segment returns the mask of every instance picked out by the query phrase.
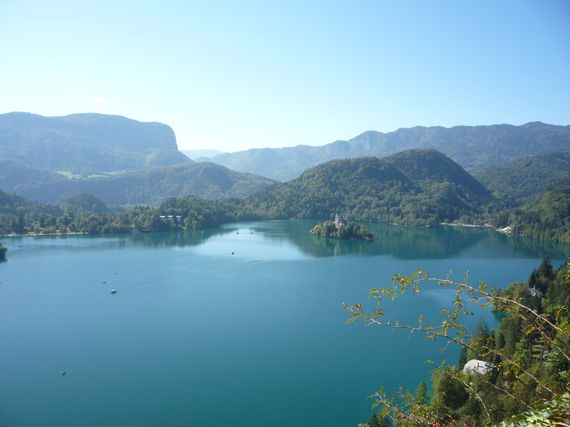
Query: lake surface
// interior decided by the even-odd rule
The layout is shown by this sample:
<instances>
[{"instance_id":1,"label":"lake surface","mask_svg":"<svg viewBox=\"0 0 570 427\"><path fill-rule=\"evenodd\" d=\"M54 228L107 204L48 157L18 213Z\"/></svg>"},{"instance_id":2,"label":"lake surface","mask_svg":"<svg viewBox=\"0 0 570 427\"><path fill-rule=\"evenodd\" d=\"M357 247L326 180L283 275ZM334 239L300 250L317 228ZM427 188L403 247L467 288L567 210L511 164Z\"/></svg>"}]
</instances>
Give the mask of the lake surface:
<instances>
[{"instance_id":1,"label":"lake surface","mask_svg":"<svg viewBox=\"0 0 570 427\"><path fill-rule=\"evenodd\" d=\"M8 261L0 265L0 425L5 426L328 426L354 426L369 419L371 400L366 397L382 386L392 391L400 385L414 388L433 369L425 360L457 362L458 349L441 352L439 345L400 333L344 323L347 317L341 303L367 302L368 289L388 284L393 273L409 274L421 266L433 276L446 275L451 269L458 280L470 269L473 280L484 279L501 288L512 282L525 280L544 256L551 256L557 266L570 254L569 246L545 245L532 240L509 237L488 230L448 228L430 229L374 224L367 226L377 238L374 242L340 241L313 238L307 231L314 222L270 221L227 225L216 230L188 233L162 233L126 236L84 237L3 238L2 242L9 248ZM451 299L450 291L432 288L419 295L402 298L386 306L386 318L415 323L420 312L433 320ZM485 312L481 316L492 325L495 319Z\"/></svg>"}]
</instances>

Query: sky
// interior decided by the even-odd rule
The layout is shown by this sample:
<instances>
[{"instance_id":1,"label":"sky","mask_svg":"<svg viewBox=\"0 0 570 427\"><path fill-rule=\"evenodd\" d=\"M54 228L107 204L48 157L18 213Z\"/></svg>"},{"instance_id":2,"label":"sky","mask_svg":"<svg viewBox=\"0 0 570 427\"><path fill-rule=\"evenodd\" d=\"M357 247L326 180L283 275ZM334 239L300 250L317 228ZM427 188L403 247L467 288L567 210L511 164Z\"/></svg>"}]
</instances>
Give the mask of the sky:
<instances>
[{"instance_id":1,"label":"sky","mask_svg":"<svg viewBox=\"0 0 570 427\"><path fill-rule=\"evenodd\" d=\"M523 1L344 1L160 1L0 0L0 112L25 111L51 116L85 112L116 114L143 121L158 121L170 125L176 133L179 148L236 151L250 148L324 144L337 140L351 138L367 130L392 131L402 127L472 125L537 122L570 125L570 0Z\"/></svg>"}]
</instances>

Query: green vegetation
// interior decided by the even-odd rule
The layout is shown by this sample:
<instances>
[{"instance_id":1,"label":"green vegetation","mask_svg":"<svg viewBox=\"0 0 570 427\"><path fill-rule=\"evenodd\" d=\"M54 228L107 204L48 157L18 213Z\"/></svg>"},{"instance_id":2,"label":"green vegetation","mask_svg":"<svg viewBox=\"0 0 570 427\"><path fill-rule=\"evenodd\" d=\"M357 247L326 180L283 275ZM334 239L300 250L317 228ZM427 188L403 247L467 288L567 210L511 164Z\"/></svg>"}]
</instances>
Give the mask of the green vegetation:
<instances>
[{"instance_id":1,"label":"green vegetation","mask_svg":"<svg viewBox=\"0 0 570 427\"><path fill-rule=\"evenodd\" d=\"M0 188L15 192L22 196L36 201L52 203L60 202L62 198L71 197L80 193L90 193L112 206L144 204L157 204L171 197L180 197L190 195L211 199L226 197L235 197L244 198L274 183L270 179L232 171L222 166L211 163L194 163L164 167L156 167L138 171L113 174L108 176L77 179L66 178L59 174L30 167L14 161L0 160L0 170L4 171L0 176Z\"/></svg>"},{"instance_id":2,"label":"green vegetation","mask_svg":"<svg viewBox=\"0 0 570 427\"><path fill-rule=\"evenodd\" d=\"M243 210L243 202L237 199L224 199L209 201L194 197L167 200L156 207L139 206L112 212L107 210L104 204L91 196L84 195L67 200L61 205L49 205L32 202L0 191L0 235L15 233L20 234L59 234L76 233L97 234L186 230L213 227L225 223L240 220L257 219L257 217Z\"/></svg>"},{"instance_id":3,"label":"green vegetation","mask_svg":"<svg viewBox=\"0 0 570 427\"><path fill-rule=\"evenodd\" d=\"M325 222L318 224L311 228L310 233L314 234L318 236L342 239L354 239L371 240L374 238L373 234L368 231L360 224L346 224L339 227L336 226L334 221L325 221Z\"/></svg>"},{"instance_id":4,"label":"green vegetation","mask_svg":"<svg viewBox=\"0 0 570 427\"><path fill-rule=\"evenodd\" d=\"M65 210L75 212L105 213L109 211L108 206L102 201L91 194L81 193L63 200L58 205Z\"/></svg>"},{"instance_id":5,"label":"green vegetation","mask_svg":"<svg viewBox=\"0 0 570 427\"><path fill-rule=\"evenodd\" d=\"M369 296L380 304L369 314L360 303L346 307L351 314L349 322L361 319L367 324L396 329L402 329L425 336L427 340L445 342L444 350L449 344L462 347L459 366L441 366L432 372L431 394L421 384L417 392L400 391L389 397L382 389L373 395L381 417L390 416L396 425L460 425L475 426L505 422L501 425L528 425L533 420L539 425L557 425L570 417L570 396L567 390L570 374L570 264L566 263L555 271L548 258L531 275L527 284L517 283L502 291L489 290L485 284L470 285L468 280L459 282L448 279L435 279L420 271L410 276L395 276L391 287L373 289ZM441 324L426 325L421 314L416 325L408 325L383 318L382 302L403 295L408 291L419 292L428 282L437 282L440 286L455 289L455 298L451 307L442 311ZM480 324L472 333L465 324L473 314L475 304L501 313L502 319L495 331L489 330L485 324ZM467 371L462 369L465 362L474 359L488 363L488 371Z\"/></svg>"},{"instance_id":6,"label":"green vegetation","mask_svg":"<svg viewBox=\"0 0 570 427\"><path fill-rule=\"evenodd\" d=\"M417 148L433 148L445 153L469 171L479 171L494 166L500 166L525 157L555 152L570 152L570 127L550 125L538 122L518 126L504 125L480 126L458 126L450 128L438 127L417 127L400 129L389 133L370 131L365 132L348 141L338 141L322 146L300 146L284 148L252 149L234 153L226 153L215 156L212 160L233 170L252 173L281 181L286 181L297 177L309 168L331 160L371 156L384 157L405 150Z\"/></svg>"},{"instance_id":7,"label":"green vegetation","mask_svg":"<svg viewBox=\"0 0 570 427\"><path fill-rule=\"evenodd\" d=\"M371 220L413 225L436 225L442 222L471 222L482 218L483 206L491 202L492 196L482 185L446 156L434 150L425 149L403 152L385 159L365 158L332 161L308 170L298 178L286 183L276 185L258 193L248 200L248 207L263 217L277 219L311 219L326 218L335 211L349 220Z\"/></svg>"},{"instance_id":8,"label":"green vegetation","mask_svg":"<svg viewBox=\"0 0 570 427\"><path fill-rule=\"evenodd\" d=\"M329 162L308 170L298 178L286 183L275 184L264 178L238 173L211 163L199 163L151 169L103 178L71 179L7 161L0 161L0 167L6 166L10 177L15 170L21 177L30 176L28 184L16 184L16 180L9 181L15 188L40 200L57 200L67 197L57 205L41 205L10 196L21 208L14 210L0 201L0 232L122 232L170 228L160 223L149 225L148 220L139 220L142 215L160 217L162 206L157 204L171 197L189 194L184 200L193 200L195 209L206 213L202 220L190 220L190 229L203 224L220 224L222 218L299 219L326 219L335 211L351 221L380 221L416 226L435 226L441 223L488 225L500 228L509 226L513 233L562 242L570 243L570 181L558 183L520 204L518 200L494 197L485 187L447 156L429 148L405 151L383 159L369 157ZM103 203L96 206L90 194L110 205L135 205L153 203L154 207L123 208L111 213ZM220 200L215 204L195 197ZM246 200L221 199L229 195ZM0 173L0 183L7 179ZM183 217L193 217L188 210ZM217 219L208 219L210 212Z\"/></svg>"},{"instance_id":9,"label":"green vegetation","mask_svg":"<svg viewBox=\"0 0 570 427\"><path fill-rule=\"evenodd\" d=\"M566 243L570 243L570 181L568 181L552 187L539 194L536 198L526 203L523 207L512 212L510 216L509 221L513 228L513 232L517 234L537 237L543 239L547 239Z\"/></svg>"},{"instance_id":10,"label":"green vegetation","mask_svg":"<svg viewBox=\"0 0 570 427\"><path fill-rule=\"evenodd\" d=\"M535 197L547 189L562 182L570 180L570 152L559 152L525 158L506 165L489 168L475 175L496 197L511 206L518 206Z\"/></svg>"}]
</instances>

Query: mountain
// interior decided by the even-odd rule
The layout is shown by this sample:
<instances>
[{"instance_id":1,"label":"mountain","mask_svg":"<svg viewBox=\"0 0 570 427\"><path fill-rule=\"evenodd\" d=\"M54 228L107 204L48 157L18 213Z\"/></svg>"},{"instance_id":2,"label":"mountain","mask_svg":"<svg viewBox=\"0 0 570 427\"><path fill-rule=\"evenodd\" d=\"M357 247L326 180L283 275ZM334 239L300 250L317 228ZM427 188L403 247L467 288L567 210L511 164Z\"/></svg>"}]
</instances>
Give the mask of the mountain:
<instances>
[{"instance_id":1,"label":"mountain","mask_svg":"<svg viewBox=\"0 0 570 427\"><path fill-rule=\"evenodd\" d=\"M548 239L566 243L570 243L570 179L548 187L534 198L525 203L522 208L517 210L511 215L510 222L514 233L533 236L542 239Z\"/></svg>"},{"instance_id":2,"label":"mountain","mask_svg":"<svg viewBox=\"0 0 570 427\"><path fill-rule=\"evenodd\" d=\"M193 160L210 159L218 155L223 154L223 152L218 150L206 149L186 149L180 151Z\"/></svg>"},{"instance_id":3,"label":"mountain","mask_svg":"<svg viewBox=\"0 0 570 427\"><path fill-rule=\"evenodd\" d=\"M63 183L69 180L65 176L54 172L29 166L20 162L11 160L7 160L0 158L0 189L15 193L22 194L28 192L28 188L37 186L46 187L52 185L57 185Z\"/></svg>"},{"instance_id":4,"label":"mountain","mask_svg":"<svg viewBox=\"0 0 570 427\"><path fill-rule=\"evenodd\" d=\"M570 180L570 152L562 152L530 157L515 161L506 165L489 168L475 175L485 186L501 198L507 198L519 204L537 195L554 184Z\"/></svg>"},{"instance_id":5,"label":"mountain","mask_svg":"<svg viewBox=\"0 0 570 427\"><path fill-rule=\"evenodd\" d=\"M382 159L371 157L331 161L305 171L301 176L289 182L275 185L264 190L248 199L248 207L263 217L276 218L330 218L336 211L346 218L365 220L369 219L418 225L428 225L469 218L481 214L483 206L491 202L493 198L487 189L447 156L433 149L413 149Z\"/></svg>"},{"instance_id":6,"label":"mountain","mask_svg":"<svg viewBox=\"0 0 570 427\"><path fill-rule=\"evenodd\" d=\"M156 204L170 197L178 197L193 195L211 199L226 197L246 197L272 184L272 180L244 173L235 172L214 163L194 163L164 167L158 167L109 176L80 179L67 178L58 174L29 167L13 161L0 160L0 188L39 202L58 202L66 198L82 193L91 194L110 205Z\"/></svg>"},{"instance_id":7,"label":"mountain","mask_svg":"<svg viewBox=\"0 0 570 427\"><path fill-rule=\"evenodd\" d=\"M16 112L0 115L0 158L19 162L32 167L75 174L87 175L140 169L151 166L163 166L188 163L192 161L178 151L174 133L169 126L159 123L144 123L123 117L90 113L86 114L76 114L60 117L48 117L27 113Z\"/></svg>"},{"instance_id":8,"label":"mountain","mask_svg":"<svg viewBox=\"0 0 570 427\"><path fill-rule=\"evenodd\" d=\"M110 211L108 207L104 202L92 195L84 193L81 193L62 200L58 205L66 211L78 212L103 213Z\"/></svg>"},{"instance_id":9,"label":"mountain","mask_svg":"<svg viewBox=\"0 0 570 427\"><path fill-rule=\"evenodd\" d=\"M419 148L434 148L444 153L469 171L477 171L496 165L501 165L527 156L556 152L570 152L570 126L557 126L536 122L518 126L506 125L439 127L424 127L404 128L388 133L369 131L363 133L348 141L338 141L322 146L301 146L272 149L254 149L232 153L225 153L216 156L211 160L234 170L252 173L281 181L285 181L299 176L304 170L329 160L369 156L384 157L406 149Z\"/></svg>"}]
</instances>

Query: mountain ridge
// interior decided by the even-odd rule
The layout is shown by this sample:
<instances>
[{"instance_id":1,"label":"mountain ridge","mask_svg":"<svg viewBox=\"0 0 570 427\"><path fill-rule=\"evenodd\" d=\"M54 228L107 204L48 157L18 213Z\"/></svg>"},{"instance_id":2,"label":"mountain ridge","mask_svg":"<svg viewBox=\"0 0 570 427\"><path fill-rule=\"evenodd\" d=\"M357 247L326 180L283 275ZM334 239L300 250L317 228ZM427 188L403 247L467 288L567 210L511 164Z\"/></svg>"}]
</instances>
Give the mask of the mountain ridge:
<instances>
[{"instance_id":1,"label":"mountain ridge","mask_svg":"<svg viewBox=\"0 0 570 427\"><path fill-rule=\"evenodd\" d=\"M167 125L156 122L142 122L121 116L92 113L84 113L53 117L48 117L30 113L13 112L0 115L0 157L4 159L15 160L30 166L54 171L61 170L75 173L92 174L141 169L152 166L161 166L191 162L191 160L178 151L174 131Z\"/></svg>"},{"instance_id":2,"label":"mountain ridge","mask_svg":"<svg viewBox=\"0 0 570 427\"><path fill-rule=\"evenodd\" d=\"M433 225L443 222L454 221L481 213L482 206L491 202L493 198L489 191L445 154L432 149L415 149L402 152L387 158L368 157L332 160L309 169L296 179L269 187L247 199L250 209L265 217L280 219L329 218L335 211L350 219L396 222L418 225ZM421 168L427 163L431 168Z\"/></svg>"},{"instance_id":3,"label":"mountain ridge","mask_svg":"<svg viewBox=\"0 0 570 427\"><path fill-rule=\"evenodd\" d=\"M467 170L474 171L506 163L524 157L559 151L570 151L570 126L551 125L540 122L530 122L519 126L507 124L445 127L441 126L402 128L386 133L370 130L364 132L348 140L338 140L321 146L301 145L279 148L257 148L231 153L224 153L212 158L213 161L235 170L253 173L282 181L294 178L308 168L329 160L369 156L384 157L406 149L419 148L434 148L446 154Z\"/></svg>"},{"instance_id":4,"label":"mountain ridge","mask_svg":"<svg viewBox=\"0 0 570 427\"><path fill-rule=\"evenodd\" d=\"M220 165L206 162L157 167L110 176L83 179L67 178L56 173L30 167L14 161L0 159L0 189L13 193L36 202L47 203L55 203L67 198L83 193L91 194L109 205L157 204L170 197L180 197L191 195L211 199L227 197L246 197L263 188L273 184L272 180L250 174L232 171Z\"/></svg>"}]
</instances>

